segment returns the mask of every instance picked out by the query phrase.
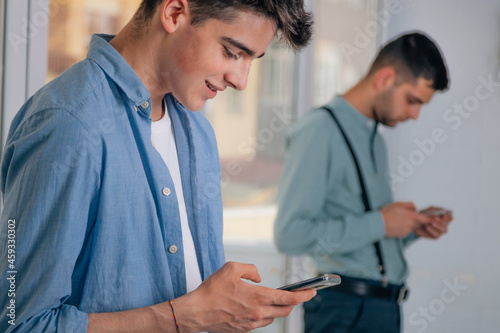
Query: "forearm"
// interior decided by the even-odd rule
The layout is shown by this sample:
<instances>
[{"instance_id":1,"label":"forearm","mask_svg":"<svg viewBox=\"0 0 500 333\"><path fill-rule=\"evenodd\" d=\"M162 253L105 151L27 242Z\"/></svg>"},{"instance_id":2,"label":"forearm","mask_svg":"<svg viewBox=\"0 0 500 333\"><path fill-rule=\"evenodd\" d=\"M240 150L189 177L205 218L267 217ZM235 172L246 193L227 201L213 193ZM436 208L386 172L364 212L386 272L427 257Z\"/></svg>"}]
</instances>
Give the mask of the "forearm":
<instances>
[{"instance_id":1,"label":"forearm","mask_svg":"<svg viewBox=\"0 0 500 333\"><path fill-rule=\"evenodd\" d=\"M381 214L377 211L365 213L347 200L351 199L358 200L343 183L342 179L338 177L346 167L340 160L342 155L336 156L337 150L345 144L341 141L334 139L328 129L322 128L321 119L316 119L313 123L307 124L290 136L290 142L285 160L278 198L278 213L274 227L275 243L282 252L292 255L307 254L314 255L320 253L324 254L343 253L354 251L378 240L382 239L385 235L384 223ZM347 191L344 196L336 194L339 190Z\"/></svg>"},{"instance_id":2,"label":"forearm","mask_svg":"<svg viewBox=\"0 0 500 333\"><path fill-rule=\"evenodd\" d=\"M245 282L244 279L259 283L261 279L254 265L229 262L209 277L194 291L173 300L173 304L180 331L184 333L208 332L229 333L238 333L247 332L271 324L274 318L288 316L295 305L308 301L316 294L313 290L308 290L293 292L288 292L259 286ZM155 332L176 333L177 329L172 310L168 301L151 306L127 311L111 313L96 313L88 315L88 332L92 333L123 332Z\"/></svg>"},{"instance_id":3,"label":"forearm","mask_svg":"<svg viewBox=\"0 0 500 333\"><path fill-rule=\"evenodd\" d=\"M303 214L298 214L292 217L278 216L276 223L275 236L275 240L278 247L282 252L292 255L304 254L317 255L321 254L346 253L354 251L383 238L384 236L384 230L383 221L379 212L369 212L359 216L349 215L338 218L331 218L307 216Z\"/></svg>"},{"instance_id":4,"label":"forearm","mask_svg":"<svg viewBox=\"0 0 500 333\"><path fill-rule=\"evenodd\" d=\"M88 314L88 333L104 333L123 332L127 333L140 332L149 332L176 333L177 329L170 306L166 302L155 305L136 309L123 311L106 313L92 313Z\"/></svg>"}]
</instances>

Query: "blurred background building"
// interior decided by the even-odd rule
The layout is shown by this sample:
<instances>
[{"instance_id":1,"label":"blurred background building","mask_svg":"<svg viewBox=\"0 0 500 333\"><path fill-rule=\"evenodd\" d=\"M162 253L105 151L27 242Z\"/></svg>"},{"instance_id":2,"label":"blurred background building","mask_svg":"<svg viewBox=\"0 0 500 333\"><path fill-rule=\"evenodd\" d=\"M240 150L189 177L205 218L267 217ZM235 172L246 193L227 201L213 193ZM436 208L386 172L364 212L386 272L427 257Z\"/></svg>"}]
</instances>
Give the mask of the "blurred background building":
<instances>
[{"instance_id":1,"label":"blurred background building","mask_svg":"<svg viewBox=\"0 0 500 333\"><path fill-rule=\"evenodd\" d=\"M49 22L48 62L47 79L50 80L60 74L70 66L86 57L92 33L116 33L127 23L139 6L141 0L74 0L68 1L54 0L50 0L49 7L49 11L50 24Z\"/></svg>"}]
</instances>

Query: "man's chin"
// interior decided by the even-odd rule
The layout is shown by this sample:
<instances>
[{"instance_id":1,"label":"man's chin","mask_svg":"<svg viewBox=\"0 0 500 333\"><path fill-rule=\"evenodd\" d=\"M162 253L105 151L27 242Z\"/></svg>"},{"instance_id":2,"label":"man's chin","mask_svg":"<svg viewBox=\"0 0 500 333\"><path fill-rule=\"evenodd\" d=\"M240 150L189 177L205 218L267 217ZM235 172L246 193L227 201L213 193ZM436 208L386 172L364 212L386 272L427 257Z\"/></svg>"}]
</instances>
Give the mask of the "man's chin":
<instances>
[{"instance_id":1,"label":"man's chin","mask_svg":"<svg viewBox=\"0 0 500 333\"><path fill-rule=\"evenodd\" d=\"M187 109L192 112L197 112L201 110L202 110L203 106L199 107L195 107L191 109Z\"/></svg>"},{"instance_id":2,"label":"man's chin","mask_svg":"<svg viewBox=\"0 0 500 333\"><path fill-rule=\"evenodd\" d=\"M396 127L396 126L399 122L400 121L393 120L389 120L385 119L387 120L380 120L380 123L388 127L392 127L390 128Z\"/></svg>"},{"instance_id":3,"label":"man's chin","mask_svg":"<svg viewBox=\"0 0 500 333\"><path fill-rule=\"evenodd\" d=\"M197 112L201 110L205 104L206 103L185 103L187 104L183 104L186 109L193 112Z\"/></svg>"},{"instance_id":4,"label":"man's chin","mask_svg":"<svg viewBox=\"0 0 500 333\"><path fill-rule=\"evenodd\" d=\"M201 110L204 107L205 103L206 102L192 103L185 103L179 99L176 100L181 104L188 110L193 112L197 112Z\"/></svg>"}]
</instances>

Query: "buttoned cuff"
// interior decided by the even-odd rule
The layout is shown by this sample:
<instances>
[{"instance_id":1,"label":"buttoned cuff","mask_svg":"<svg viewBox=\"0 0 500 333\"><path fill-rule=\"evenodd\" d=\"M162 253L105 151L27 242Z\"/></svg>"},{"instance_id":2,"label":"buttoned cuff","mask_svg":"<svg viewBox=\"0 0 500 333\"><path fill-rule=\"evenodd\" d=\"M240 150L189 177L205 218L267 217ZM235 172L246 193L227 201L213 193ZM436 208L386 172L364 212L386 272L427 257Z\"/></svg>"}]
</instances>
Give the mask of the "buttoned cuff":
<instances>
[{"instance_id":1,"label":"buttoned cuff","mask_svg":"<svg viewBox=\"0 0 500 333\"><path fill-rule=\"evenodd\" d=\"M372 235L374 243L376 241L382 240L385 237L386 233L385 229L385 225L383 217L380 211L373 211L365 214L365 218L369 221L368 225L370 229L370 234Z\"/></svg>"}]
</instances>

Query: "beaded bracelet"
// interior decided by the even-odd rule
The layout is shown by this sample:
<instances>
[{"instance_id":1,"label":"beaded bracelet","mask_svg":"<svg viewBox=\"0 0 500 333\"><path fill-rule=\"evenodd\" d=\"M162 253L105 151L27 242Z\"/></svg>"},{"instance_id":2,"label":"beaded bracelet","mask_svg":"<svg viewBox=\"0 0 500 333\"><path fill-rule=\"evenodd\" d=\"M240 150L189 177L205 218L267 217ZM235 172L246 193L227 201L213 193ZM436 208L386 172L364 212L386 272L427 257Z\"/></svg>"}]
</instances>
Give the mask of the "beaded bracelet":
<instances>
[{"instance_id":1,"label":"beaded bracelet","mask_svg":"<svg viewBox=\"0 0 500 333\"><path fill-rule=\"evenodd\" d=\"M180 333L180 329L175 313L173 305L172 300L169 300L169 303L172 310L172 312L174 319L177 329L177 332Z\"/></svg>"}]
</instances>

